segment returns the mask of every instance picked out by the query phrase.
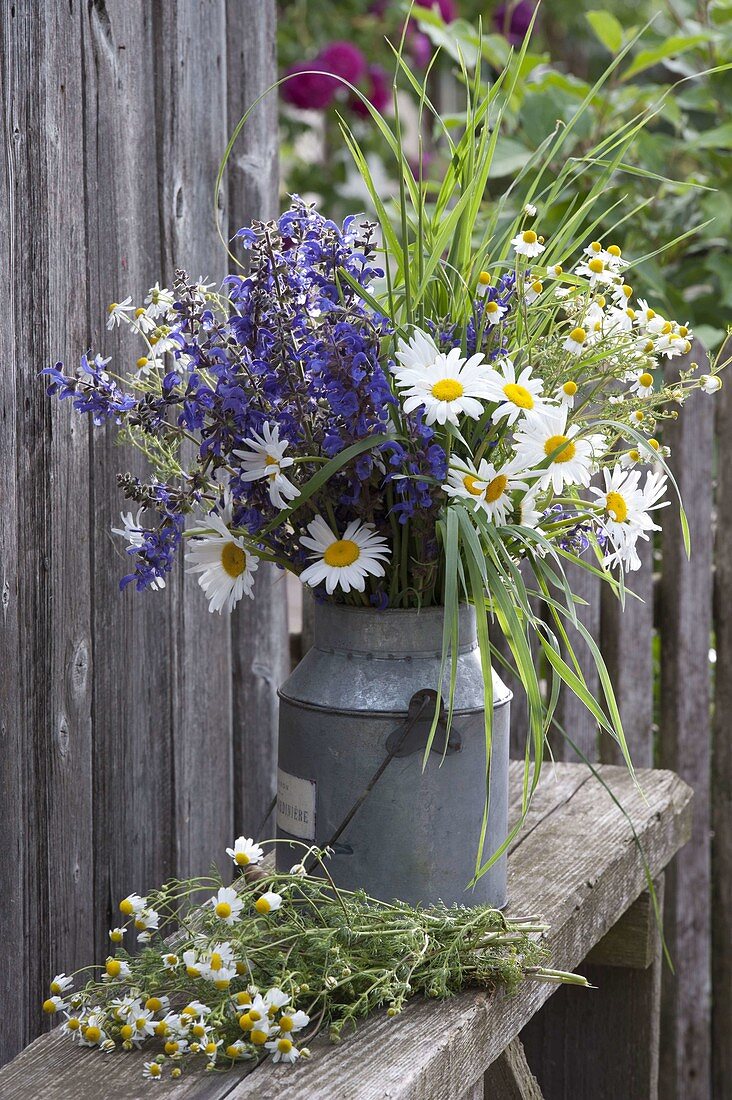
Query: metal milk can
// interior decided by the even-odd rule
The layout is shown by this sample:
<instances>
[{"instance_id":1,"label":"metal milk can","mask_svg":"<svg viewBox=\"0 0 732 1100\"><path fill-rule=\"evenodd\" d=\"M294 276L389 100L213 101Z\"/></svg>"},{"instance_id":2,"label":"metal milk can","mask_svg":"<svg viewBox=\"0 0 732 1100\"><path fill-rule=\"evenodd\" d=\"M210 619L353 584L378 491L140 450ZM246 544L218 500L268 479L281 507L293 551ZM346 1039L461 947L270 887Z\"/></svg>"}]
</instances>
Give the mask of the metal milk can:
<instances>
[{"instance_id":1,"label":"metal milk can","mask_svg":"<svg viewBox=\"0 0 732 1100\"><path fill-rule=\"evenodd\" d=\"M333 847L327 869L338 886L388 900L396 898L412 904L506 905L506 857L497 861L470 891L465 889L473 875L486 795L484 691L473 609L465 604L460 610L454 714L446 746L444 719L440 720L429 757L423 769L424 750L436 707L442 644L443 608L383 611L321 603L315 609L314 644L280 690L277 838ZM489 774L489 815L484 857L497 850L507 833L510 691L493 672L493 743ZM303 847L277 844L278 869L287 870L303 858ZM443 699L447 703L448 683L443 681Z\"/></svg>"}]
</instances>

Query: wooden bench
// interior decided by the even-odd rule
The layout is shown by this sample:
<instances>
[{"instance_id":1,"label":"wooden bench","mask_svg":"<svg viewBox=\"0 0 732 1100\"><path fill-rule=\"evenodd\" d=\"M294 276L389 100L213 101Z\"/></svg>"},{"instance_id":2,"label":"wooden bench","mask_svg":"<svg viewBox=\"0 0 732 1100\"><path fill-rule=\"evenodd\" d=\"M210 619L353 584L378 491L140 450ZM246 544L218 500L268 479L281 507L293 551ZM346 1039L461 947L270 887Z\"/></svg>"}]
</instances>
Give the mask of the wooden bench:
<instances>
[{"instance_id":1,"label":"wooden bench","mask_svg":"<svg viewBox=\"0 0 732 1100\"><path fill-rule=\"evenodd\" d=\"M141 1078L142 1063L151 1053L99 1055L50 1033L39 1038L0 1072L1 1100L136 1100L156 1096L179 1100L405 1100L536 1100L542 1096L600 1100L654 1100L657 1092L661 952L643 866L628 819L584 764L547 765L527 822L509 856L509 914L542 916L550 926L551 967L581 970L598 988L561 987L529 981L512 997L470 991L446 1002L414 999L396 1019L379 1012L335 1046L324 1035L311 1045L312 1057L288 1068L265 1061L247 1075L239 1069L224 1073L186 1072L179 1080L150 1083ZM662 871L690 835L692 791L671 771L639 771L640 793L623 767L599 766L598 770L632 820L660 894L663 887ZM517 814L521 765L512 764L512 812ZM541 1077L541 1089L529 1070L529 1062Z\"/></svg>"}]
</instances>

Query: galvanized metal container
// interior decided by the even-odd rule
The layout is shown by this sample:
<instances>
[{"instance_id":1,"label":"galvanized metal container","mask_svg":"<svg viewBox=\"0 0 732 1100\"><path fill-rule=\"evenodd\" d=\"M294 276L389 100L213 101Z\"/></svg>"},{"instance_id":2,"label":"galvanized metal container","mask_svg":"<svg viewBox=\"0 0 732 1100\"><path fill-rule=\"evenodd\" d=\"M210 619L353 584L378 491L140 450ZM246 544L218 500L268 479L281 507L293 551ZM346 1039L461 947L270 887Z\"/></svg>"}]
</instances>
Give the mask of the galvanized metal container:
<instances>
[{"instance_id":1,"label":"galvanized metal container","mask_svg":"<svg viewBox=\"0 0 732 1100\"><path fill-rule=\"evenodd\" d=\"M414 904L487 904L502 908L506 901L506 869L504 856L470 889L486 794L483 682L472 607L460 609L455 710L446 753L442 724L423 770L424 745L434 715L440 666L443 622L443 609L379 611L319 603L315 611L314 644L280 690L277 838L327 845L372 782L371 789L336 840L328 869L339 887L364 890L383 900L399 899ZM509 713L510 692L494 673L493 748L489 779L490 798L486 854L496 850L507 834ZM278 843L278 867L284 871L302 858L303 848Z\"/></svg>"}]
</instances>

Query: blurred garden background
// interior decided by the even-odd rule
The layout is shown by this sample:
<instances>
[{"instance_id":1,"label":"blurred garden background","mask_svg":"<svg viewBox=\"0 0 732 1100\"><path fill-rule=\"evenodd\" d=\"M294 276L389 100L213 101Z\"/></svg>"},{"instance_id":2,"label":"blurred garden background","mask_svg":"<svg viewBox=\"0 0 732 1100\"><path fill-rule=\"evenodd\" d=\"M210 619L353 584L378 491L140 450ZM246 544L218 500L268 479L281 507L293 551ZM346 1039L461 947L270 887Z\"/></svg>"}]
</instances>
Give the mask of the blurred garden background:
<instances>
[{"instance_id":1,"label":"blurred garden background","mask_svg":"<svg viewBox=\"0 0 732 1100\"><path fill-rule=\"evenodd\" d=\"M280 0L277 46L281 76L296 74L281 87L281 175L285 191L314 197L335 217L369 207L369 199L338 131L341 114L366 150L373 178L383 198L396 193L399 185L365 105L339 82L300 71L324 69L354 84L387 116L392 112L393 52L387 40L398 44L405 13L412 9L406 32L406 54L416 74L429 69L433 104L460 129L462 93L456 75L460 56L474 70L481 26L483 74L486 83L506 64L511 47L521 43L535 19L530 45L493 164L490 188L504 193L557 126L565 125L613 59L627 50L610 80L594 92L592 106L561 155L576 158L658 104L657 117L638 137L627 160L636 170L620 173L605 200L608 216L615 203L623 202L622 238L632 257L654 253L643 265L641 295L646 292L674 316L689 316L699 337L712 352L720 346L732 300L732 261L727 246L732 226L732 123L725 111L732 92L730 73L713 70L732 60L732 2L696 3L692 0L615 2L602 9L576 0L554 0L537 6L533 0L496 3L483 0L420 0L412 5L393 0ZM570 194L542 215L542 228L551 233L583 195L575 180ZM417 103L402 86L399 104L403 125L413 133L415 174L419 157ZM435 133L432 146L424 133L423 171L440 176L443 149ZM526 190L518 181L513 210L520 209ZM587 165L586 188L592 184L591 166Z\"/></svg>"}]
</instances>

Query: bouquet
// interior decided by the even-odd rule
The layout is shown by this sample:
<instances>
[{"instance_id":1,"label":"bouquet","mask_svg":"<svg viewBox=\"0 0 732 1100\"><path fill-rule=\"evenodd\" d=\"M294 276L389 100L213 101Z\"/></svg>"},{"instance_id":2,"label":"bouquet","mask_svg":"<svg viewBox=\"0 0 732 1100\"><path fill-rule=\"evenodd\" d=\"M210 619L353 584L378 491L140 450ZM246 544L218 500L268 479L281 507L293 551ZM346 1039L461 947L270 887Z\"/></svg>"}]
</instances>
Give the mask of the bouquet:
<instances>
[{"instance_id":1,"label":"bouquet","mask_svg":"<svg viewBox=\"0 0 732 1100\"><path fill-rule=\"evenodd\" d=\"M688 322L669 319L633 291L633 263L625 256L601 198L641 123L626 126L613 142L550 173L586 105L548 139L543 159L526 166L508 193L486 207L484 199L502 111L519 76L524 47L486 91L463 69L467 105L462 135L456 140L398 54L398 68L419 91L420 116L431 114L447 159L442 181L426 180L404 154L397 97L392 121L364 102L398 166L402 192L394 210L384 207L354 134L343 121L343 137L361 171L378 220L351 215L341 227L296 195L278 221L252 224L236 233L231 256L240 269L217 286L192 281L179 270L170 289L155 285L140 303L128 297L109 306L108 327L125 326L139 343L127 369L112 370L108 360L86 353L76 371L48 368L49 390L98 424L116 423L122 441L144 453L151 467L149 480L120 473L119 486L130 504L115 532L125 541L129 565L120 585L162 589L182 547L212 612L230 612L241 599L255 597L257 568L265 561L292 572L320 598L385 610L444 605L444 675L450 680L448 656L461 600L476 608L486 694L486 752L490 759L491 666L498 631L506 638L512 668L527 693L530 731L524 813L539 774L544 742L561 684L578 694L602 728L618 740L631 768L618 711L601 655L577 618L566 563L596 572L624 599L626 574L640 568L639 544L652 538L673 487L661 430L695 388L712 393L720 387L719 363L704 377L688 358L694 338ZM542 234L542 214L566 196L578 171L595 172L594 185L548 240ZM604 701L592 698L565 630L570 623L584 636L599 667ZM531 648L532 640L544 655L549 683L544 692ZM684 356L680 373L666 367ZM524 189L515 212L515 188Z\"/></svg>"}]
</instances>

